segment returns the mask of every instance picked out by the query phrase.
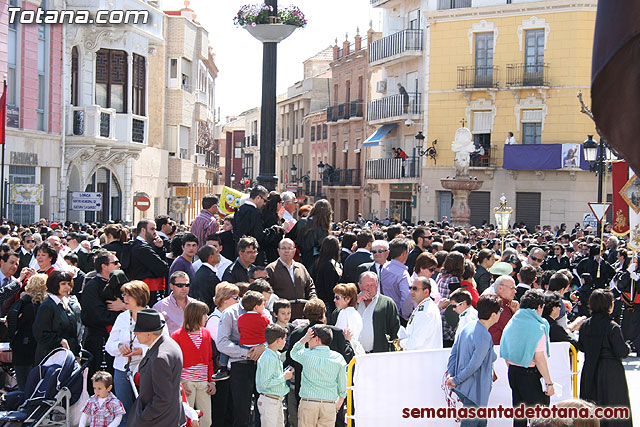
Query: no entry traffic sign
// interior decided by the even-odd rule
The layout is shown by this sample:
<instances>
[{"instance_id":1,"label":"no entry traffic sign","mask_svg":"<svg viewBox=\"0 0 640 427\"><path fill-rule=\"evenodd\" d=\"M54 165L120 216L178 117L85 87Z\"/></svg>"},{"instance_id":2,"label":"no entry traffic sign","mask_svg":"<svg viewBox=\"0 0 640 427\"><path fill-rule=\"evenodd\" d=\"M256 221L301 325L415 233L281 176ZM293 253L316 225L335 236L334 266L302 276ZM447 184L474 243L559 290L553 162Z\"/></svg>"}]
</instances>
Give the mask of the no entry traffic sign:
<instances>
[{"instance_id":1,"label":"no entry traffic sign","mask_svg":"<svg viewBox=\"0 0 640 427\"><path fill-rule=\"evenodd\" d=\"M134 202L134 206L141 211L145 211L149 209L151 205L150 198L144 195L141 195L136 198Z\"/></svg>"}]
</instances>

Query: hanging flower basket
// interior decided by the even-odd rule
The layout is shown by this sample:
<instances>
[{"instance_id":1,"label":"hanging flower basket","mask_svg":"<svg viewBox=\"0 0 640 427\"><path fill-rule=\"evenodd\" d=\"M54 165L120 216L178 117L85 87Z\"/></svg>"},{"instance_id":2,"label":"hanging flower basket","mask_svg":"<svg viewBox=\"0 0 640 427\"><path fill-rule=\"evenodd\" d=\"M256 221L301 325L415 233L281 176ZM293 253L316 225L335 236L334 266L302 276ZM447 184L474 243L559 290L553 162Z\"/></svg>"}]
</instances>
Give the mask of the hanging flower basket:
<instances>
[{"instance_id":1,"label":"hanging flower basket","mask_svg":"<svg viewBox=\"0 0 640 427\"><path fill-rule=\"evenodd\" d=\"M255 38L263 42L280 42L292 34L295 29L304 27L307 23L306 19L300 9L295 6L291 6L277 9L277 15L273 15L273 7L269 5L263 4L261 5L248 5L242 6L234 18L234 23L246 29Z\"/></svg>"},{"instance_id":2,"label":"hanging flower basket","mask_svg":"<svg viewBox=\"0 0 640 427\"><path fill-rule=\"evenodd\" d=\"M269 42L278 43L290 36L298 27L292 25L278 24L255 24L253 25L249 25L244 27L253 37L264 43Z\"/></svg>"}]
</instances>

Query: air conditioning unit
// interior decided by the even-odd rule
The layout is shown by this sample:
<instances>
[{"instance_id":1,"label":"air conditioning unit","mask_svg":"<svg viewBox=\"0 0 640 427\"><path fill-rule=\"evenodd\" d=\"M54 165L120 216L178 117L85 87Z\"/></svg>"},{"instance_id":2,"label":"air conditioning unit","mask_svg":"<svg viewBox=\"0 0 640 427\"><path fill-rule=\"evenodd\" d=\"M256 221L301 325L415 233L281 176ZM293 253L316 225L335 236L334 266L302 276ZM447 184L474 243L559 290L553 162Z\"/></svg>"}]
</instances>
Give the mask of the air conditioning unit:
<instances>
[{"instance_id":1,"label":"air conditioning unit","mask_svg":"<svg viewBox=\"0 0 640 427\"><path fill-rule=\"evenodd\" d=\"M205 166L205 158L206 158L205 154L195 154L195 160L197 165L201 166Z\"/></svg>"},{"instance_id":2,"label":"air conditioning unit","mask_svg":"<svg viewBox=\"0 0 640 427\"><path fill-rule=\"evenodd\" d=\"M382 80L377 82L376 89L378 93L386 93L387 89L387 82L386 80Z\"/></svg>"}]
</instances>

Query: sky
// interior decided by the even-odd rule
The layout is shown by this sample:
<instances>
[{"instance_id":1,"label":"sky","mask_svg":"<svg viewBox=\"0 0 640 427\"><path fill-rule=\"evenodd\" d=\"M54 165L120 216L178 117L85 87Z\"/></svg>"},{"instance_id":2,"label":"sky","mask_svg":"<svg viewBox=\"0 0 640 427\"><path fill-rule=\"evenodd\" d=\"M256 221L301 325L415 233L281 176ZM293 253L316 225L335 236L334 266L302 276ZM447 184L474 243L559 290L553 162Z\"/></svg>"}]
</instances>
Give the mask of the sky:
<instances>
[{"instance_id":1,"label":"sky","mask_svg":"<svg viewBox=\"0 0 640 427\"><path fill-rule=\"evenodd\" d=\"M196 15L196 20L209 32L209 43L213 48L215 55L215 62L219 72L216 82L216 106L220 107L223 120L228 115L236 115L255 107L259 107L261 102L262 44L251 36L245 29L234 26L232 19L243 4L261 3L261 0L191 0L189 6ZM294 4L300 8L307 18L308 23L306 27L295 31L291 36L278 45L277 94L286 93L286 88L303 79L303 61L335 43L336 36L341 47L347 32L352 43L358 26L361 34L364 38L371 19L375 30L381 30L381 11L370 7L370 0L280 0L279 7ZM184 7L184 0L163 0L163 10L178 10Z\"/></svg>"}]
</instances>

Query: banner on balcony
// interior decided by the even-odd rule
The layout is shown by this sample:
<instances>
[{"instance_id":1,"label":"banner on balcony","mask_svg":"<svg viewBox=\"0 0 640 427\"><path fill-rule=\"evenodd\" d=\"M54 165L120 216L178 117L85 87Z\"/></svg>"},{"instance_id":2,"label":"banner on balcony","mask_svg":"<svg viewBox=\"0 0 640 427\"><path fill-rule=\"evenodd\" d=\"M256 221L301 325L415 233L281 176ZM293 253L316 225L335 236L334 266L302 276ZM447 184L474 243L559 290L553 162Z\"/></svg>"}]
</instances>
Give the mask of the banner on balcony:
<instances>
[{"instance_id":1,"label":"banner on balcony","mask_svg":"<svg viewBox=\"0 0 640 427\"><path fill-rule=\"evenodd\" d=\"M613 198L613 226L612 231L615 236L625 236L629 231L629 208L621 192L622 189L628 181L628 165L626 161L622 160L623 161L616 161L612 163L612 176Z\"/></svg>"},{"instance_id":2,"label":"banner on balcony","mask_svg":"<svg viewBox=\"0 0 640 427\"><path fill-rule=\"evenodd\" d=\"M516 144L504 146L504 155L503 168L515 170L530 170L569 169L579 168L585 170L589 170L589 165L584 159L581 144L570 144Z\"/></svg>"},{"instance_id":3,"label":"banner on balcony","mask_svg":"<svg viewBox=\"0 0 640 427\"><path fill-rule=\"evenodd\" d=\"M39 184L10 184L10 204L27 205L43 205L43 193L44 195L43 185Z\"/></svg>"}]
</instances>

